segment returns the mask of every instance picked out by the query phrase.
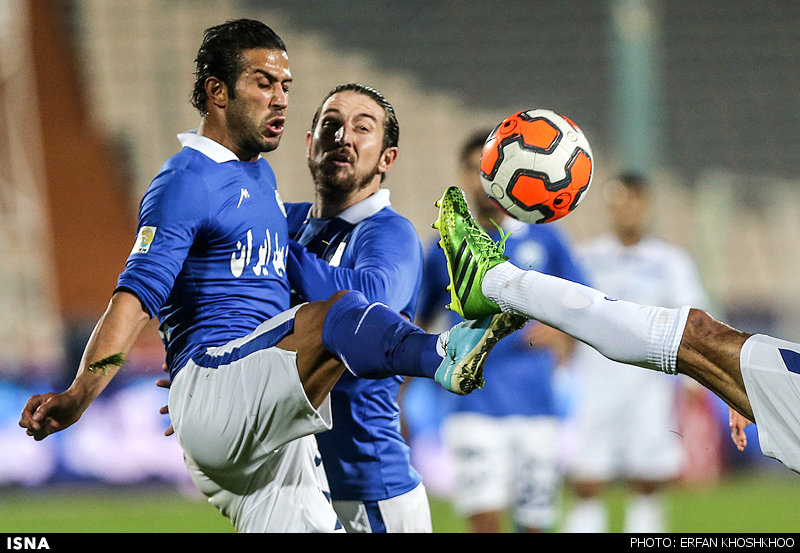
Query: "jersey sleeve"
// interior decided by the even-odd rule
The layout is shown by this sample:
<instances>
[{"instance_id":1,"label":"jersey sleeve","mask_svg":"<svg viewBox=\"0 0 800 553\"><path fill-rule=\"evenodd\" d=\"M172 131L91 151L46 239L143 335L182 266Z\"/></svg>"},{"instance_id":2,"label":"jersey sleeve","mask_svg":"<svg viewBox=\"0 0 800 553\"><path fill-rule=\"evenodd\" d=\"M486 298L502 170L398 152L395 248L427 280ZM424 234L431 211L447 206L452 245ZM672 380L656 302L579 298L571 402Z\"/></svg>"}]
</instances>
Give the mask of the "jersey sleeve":
<instances>
[{"instance_id":1,"label":"jersey sleeve","mask_svg":"<svg viewBox=\"0 0 800 553\"><path fill-rule=\"evenodd\" d=\"M310 252L297 242L290 241L287 271L291 283L297 293L309 301L327 300L333 293L343 289L360 291L371 301L380 302L401 313L409 304L415 302L421 276L422 253L419 239L412 225L406 220L398 217L368 221L354 232L348 248L355 257L352 267L334 267Z\"/></svg>"},{"instance_id":2,"label":"jersey sleeve","mask_svg":"<svg viewBox=\"0 0 800 553\"><path fill-rule=\"evenodd\" d=\"M420 324L426 325L438 317L450 299L449 294L446 289L449 283L449 277L447 272L446 259L443 252L438 246L438 236L431 240L425 251L423 266L423 279L419 295L417 317Z\"/></svg>"},{"instance_id":3,"label":"jersey sleeve","mask_svg":"<svg viewBox=\"0 0 800 553\"><path fill-rule=\"evenodd\" d=\"M156 315L167 299L197 234L207 217L208 202L207 189L196 175L180 170L169 170L159 174L149 187L140 204L137 237L124 269L118 278L117 289L131 292L138 297L151 317Z\"/></svg>"}]
</instances>

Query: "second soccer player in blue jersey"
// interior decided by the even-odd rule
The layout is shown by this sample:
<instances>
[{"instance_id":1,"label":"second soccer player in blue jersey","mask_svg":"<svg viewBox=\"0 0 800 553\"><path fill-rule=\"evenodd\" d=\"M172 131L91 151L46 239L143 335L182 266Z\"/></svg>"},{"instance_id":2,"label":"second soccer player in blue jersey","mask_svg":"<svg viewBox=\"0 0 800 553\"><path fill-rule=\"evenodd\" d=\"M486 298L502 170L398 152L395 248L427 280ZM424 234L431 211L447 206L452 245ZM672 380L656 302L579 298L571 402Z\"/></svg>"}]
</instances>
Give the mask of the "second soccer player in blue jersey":
<instances>
[{"instance_id":1,"label":"second soccer player in blue jersey","mask_svg":"<svg viewBox=\"0 0 800 553\"><path fill-rule=\"evenodd\" d=\"M316 114L307 137L307 158L315 186L314 202L286 204L290 235L298 241L290 243L289 278L295 289L295 301L313 301L326 298L339 289L360 290L371 301L380 302L413 321L422 273L422 246L413 224L390 207L389 190L380 186L386 172L377 172L378 165L389 170L397 156L399 126L392 106L378 91L360 84L346 84L329 92ZM418 473L411 467L409 449L401 434L398 396L403 377L395 376L379 379L362 379L345 372L331 392L333 428L316 435L329 483L334 507L347 532L432 532L427 496Z\"/></svg>"},{"instance_id":2,"label":"second soccer player in blue jersey","mask_svg":"<svg viewBox=\"0 0 800 553\"><path fill-rule=\"evenodd\" d=\"M508 511L518 530L541 531L552 529L556 521L560 476L557 463L559 427L559 408L553 386L552 376L560 355L571 348L572 338L534 322L497 345L485 367L491 377L484 388L454 403L444 396L441 403L448 405L441 436L453 463L455 507L468 519L470 530L477 532L499 532L503 512ZM529 225L505 216L487 196L481 187L479 161L488 131L479 131L465 141L460 156L460 182L470 198L473 214L481 226L499 240L498 224L511 233L504 243L505 254L521 267L532 268L573 281L583 282L584 276L574 257L566 234L555 224ZM423 283L417 318L426 327L442 312L450 297L444 288L450 283L444 252L433 243L426 253ZM426 386L425 382L419 379L412 386ZM461 318L453 312L450 323Z\"/></svg>"}]
</instances>

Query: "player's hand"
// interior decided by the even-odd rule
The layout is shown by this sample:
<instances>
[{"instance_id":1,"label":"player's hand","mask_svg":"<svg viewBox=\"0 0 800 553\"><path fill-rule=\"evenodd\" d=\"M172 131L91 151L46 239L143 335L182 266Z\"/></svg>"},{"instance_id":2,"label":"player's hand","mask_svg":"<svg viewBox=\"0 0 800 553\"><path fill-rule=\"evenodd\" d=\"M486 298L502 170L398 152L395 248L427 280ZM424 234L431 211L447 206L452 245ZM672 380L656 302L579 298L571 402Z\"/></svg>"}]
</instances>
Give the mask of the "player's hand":
<instances>
[{"instance_id":1,"label":"player's hand","mask_svg":"<svg viewBox=\"0 0 800 553\"><path fill-rule=\"evenodd\" d=\"M169 389L171 385L171 379L167 378L157 379L156 384L157 386L162 388ZM164 436L170 436L174 434L174 428L172 424L164 431ZM161 414L168 415L169 413L168 405L160 407L159 412ZM168 372L168 368L165 362L162 367L163 372Z\"/></svg>"},{"instance_id":2,"label":"player's hand","mask_svg":"<svg viewBox=\"0 0 800 553\"><path fill-rule=\"evenodd\" d=\"M26 433L37 441L42 440L49 435L67 428L79 420L85 408L81 401L68 391L60 393L49 393L32 396L27 402L22 412L19 422L19 426L26 429Z\"/></svg>"},{"instance_id":3,"label":"player's hand","mask_svg":"<svg viewBox=\"0 0 800 553\"><path fill-rule=\"evenodd\" d=\"M747 445L747 441L744 429L752 423L751 421L731 408L729 408L729 425L731 432L731 438L739 451L743 451Z\"/></svg>"}]
</instances>

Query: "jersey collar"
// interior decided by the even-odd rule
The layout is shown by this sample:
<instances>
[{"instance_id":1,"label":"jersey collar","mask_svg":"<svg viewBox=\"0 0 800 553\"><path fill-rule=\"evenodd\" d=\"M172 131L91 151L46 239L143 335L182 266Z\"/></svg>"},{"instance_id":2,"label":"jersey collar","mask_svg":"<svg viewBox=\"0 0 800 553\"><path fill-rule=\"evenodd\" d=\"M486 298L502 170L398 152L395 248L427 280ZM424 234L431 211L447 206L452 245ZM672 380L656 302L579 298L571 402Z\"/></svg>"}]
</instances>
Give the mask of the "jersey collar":
<instances>
[{"instance_id":1,"label":"jersey collar","mask_svg":"<svg viewBox=\"0 0 800 553\"><path fill-rule=\"evenodd\" d=\"M366 198L340 212L335 217L354 225L382 210L382 209L391 205L390 200L390 191L387 189L379 189L378 191ZM312 217L313 208L313 204L309 206L306 221L316 218Z\"/></svg>"},{"instance_id":2,"label":"jersey collar","mask_svg":"<svg viewBox=\"0 0 800 553\"><path fill-rule=\"evenodd\" d=\"M340 212L336 217L344 220L352 224L356 224L380 211L384 208L390 206L390 190L382 188L373 194Z\"/></svg>"},{"instance_id":3,"label":"jersey collar","mask_svg":"<svg viewBox=\"0 0 800 553\"><path fill-rule=\"evenodd\" d=\"M222 163L230 161L240 161L238 157L230 150L214 140L198 134L196 129L180 133L176 136L183 147L188 147L196 150L205 155L217 163Z\"/></svg>"}]
</instances>

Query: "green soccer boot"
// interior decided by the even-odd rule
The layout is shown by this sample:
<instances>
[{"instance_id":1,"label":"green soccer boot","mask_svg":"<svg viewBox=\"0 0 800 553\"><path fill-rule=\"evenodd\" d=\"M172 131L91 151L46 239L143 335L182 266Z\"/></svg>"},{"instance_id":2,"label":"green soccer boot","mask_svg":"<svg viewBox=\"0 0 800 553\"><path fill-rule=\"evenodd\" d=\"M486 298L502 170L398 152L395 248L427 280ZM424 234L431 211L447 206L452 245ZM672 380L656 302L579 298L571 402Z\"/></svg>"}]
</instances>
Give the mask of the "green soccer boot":
<instances>
[{"instance_id":1,"label":"green soccer boot","mask_svg":"<svg viewBox=\"0 0 800 553\"><path fill-rule=\"evenodd\" d=\"M439 209L439 216L432 226L439 231L441 239L439 243L445 254L450 281L449 289L452 302L447 306L466 319L478 319L501 312L500 307L494 302L485 297L481 289L481 284L487 270L509 259L503 255L505 240L509 234L503 235L500 243L495 243L486 232L475 223L463 193L459 188L452 186L447 189L436 205Z\"/></svg>"}]
</instances>

